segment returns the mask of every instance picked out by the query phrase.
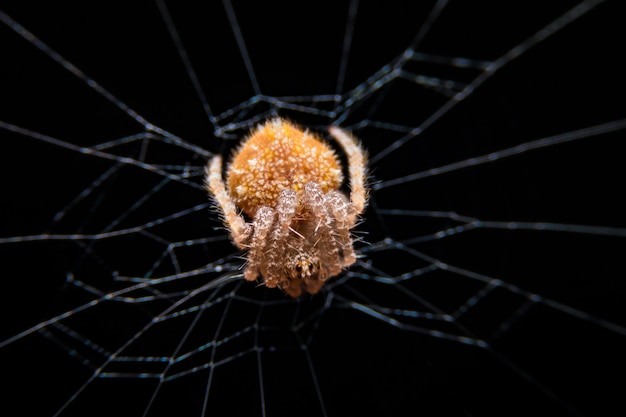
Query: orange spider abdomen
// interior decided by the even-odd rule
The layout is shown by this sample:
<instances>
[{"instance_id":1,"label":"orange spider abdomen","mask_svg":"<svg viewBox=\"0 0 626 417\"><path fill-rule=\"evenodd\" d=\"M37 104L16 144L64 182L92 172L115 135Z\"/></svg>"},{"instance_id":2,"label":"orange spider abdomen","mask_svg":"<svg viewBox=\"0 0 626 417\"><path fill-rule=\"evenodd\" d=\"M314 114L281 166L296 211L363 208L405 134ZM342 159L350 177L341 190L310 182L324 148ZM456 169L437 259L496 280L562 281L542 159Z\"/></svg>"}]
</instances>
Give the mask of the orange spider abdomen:
<instances>
[{"instance_id":1,"label":"orange spider abdomen","mask_svg":"<svg viewBox=\"0 0 626 417\"><path fill-rule=\"evenodd\" d=\"M236 205L248 215L253 217L260 206L275 207L282 189L293 189L300 197L307 182L317 182L324 193L339 188L343 179L342 172L335 152L315 135L301 129L287 121L278 118L269 121L251 133L234 155L227 171L227 182L230 193Z\"/></svg>"}]
</instances>

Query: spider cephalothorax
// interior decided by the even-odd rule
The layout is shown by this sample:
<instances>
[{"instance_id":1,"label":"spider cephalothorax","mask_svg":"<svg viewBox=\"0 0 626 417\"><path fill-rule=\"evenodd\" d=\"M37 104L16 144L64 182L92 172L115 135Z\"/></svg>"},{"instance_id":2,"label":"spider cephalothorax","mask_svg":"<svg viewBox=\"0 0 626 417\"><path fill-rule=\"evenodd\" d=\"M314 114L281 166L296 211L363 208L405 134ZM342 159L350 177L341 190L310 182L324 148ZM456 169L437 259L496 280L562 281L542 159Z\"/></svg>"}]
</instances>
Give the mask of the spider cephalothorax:
<instances>
[{"instance_id":1,"label":"spider cephalothorax","mask_svg":"<svg viewBox=\"0 0 626 417\"><path fill-rule=\"evenodd\" d=\"M326 281L356 261L350 230L365 207L366 195L364 184L366 176L365 155L356 140L339 128L333 126L329 132L340 144L348 157L351 193L350 200L338 190L344 177L334 151L315 136L278 117L258 127L245 141L235 154L227 170L227 186L222 180L222 156L216 155L207 166L206 186L219 205L234 242L239 248L248 250L247 263L244 278L252 282L260 276L267 287L280 287L294 298L304 292L316 294ZM238 208L253 219L249 224L239 212Z\"/></svg>"}]
</instances>

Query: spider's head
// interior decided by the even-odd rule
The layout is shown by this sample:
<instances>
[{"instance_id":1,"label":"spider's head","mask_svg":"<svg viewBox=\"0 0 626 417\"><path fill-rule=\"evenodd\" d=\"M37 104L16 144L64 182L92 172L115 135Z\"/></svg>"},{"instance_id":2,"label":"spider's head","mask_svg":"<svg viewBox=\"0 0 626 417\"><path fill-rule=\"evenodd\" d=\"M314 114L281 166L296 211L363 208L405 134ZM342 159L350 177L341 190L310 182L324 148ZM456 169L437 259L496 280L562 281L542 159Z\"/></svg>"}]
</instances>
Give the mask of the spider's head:
<instances>
[{"instance_id":1,"label":"spider's head","mask_svg":"<svg viewBox=\"0 0 626 417\"><path fill-rule=\"evenodd\" d=\"M308 253L300 253L295 256L287 272L291 279L297 279L301 281L308 281L317 279L319 272L319 260L316 255Z\"/></svg>"},{"instance_id":2,"label":"spider's head","mask_svg":"<svg viewBox=\"0 0 626 417\"><path fill-rule=\"evenodd\" d=\"M306 253L300 253L294 257L294 261L291 270L289 271L290 285L292 291L291 295L295 294L299 295L303 291L313 295L318 292L328 277L325 269L320 267L320 260L316 254Z\"/></svg>"}]
</instances>

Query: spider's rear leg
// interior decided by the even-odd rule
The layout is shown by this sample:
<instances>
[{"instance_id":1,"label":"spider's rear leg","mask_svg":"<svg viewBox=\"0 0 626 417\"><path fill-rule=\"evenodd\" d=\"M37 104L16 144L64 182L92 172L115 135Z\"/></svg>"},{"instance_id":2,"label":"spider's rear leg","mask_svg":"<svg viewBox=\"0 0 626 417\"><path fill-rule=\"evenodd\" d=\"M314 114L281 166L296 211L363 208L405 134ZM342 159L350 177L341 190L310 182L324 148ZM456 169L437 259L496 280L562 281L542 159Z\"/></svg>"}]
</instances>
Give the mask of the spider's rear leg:
<instances>
[{"instance_id":1,"label":"spider's rear leg","mask_svg":"<svg viewBox=\"0 0 626 417\"><path fill-rule=\"evenodd\" d=\"M229 227L232 239L236 246L240 249L244 249L252 233L252 228L239 213L234 201L226 189L222 176L222 159L220 155L215 155L206 168L206 174L205 185L221 209L224 223Z\"/></svg>"},{"instance_id":2,"label":"spider's rear leg","mask_svg":"<svg viewBox=\"0 0 626 417\"><path fill-rule=\"evenodd\" d=\"M350 207L349 218L351 227L355 224L358 217L363 211L367 203L367 192L365 185L367 174L367 155L358 142L353 136L340 128L335 126L330 127L329 132L333 137L341 146L345 152L348 158L350 181Z\"/></svg>"}]
</instances>

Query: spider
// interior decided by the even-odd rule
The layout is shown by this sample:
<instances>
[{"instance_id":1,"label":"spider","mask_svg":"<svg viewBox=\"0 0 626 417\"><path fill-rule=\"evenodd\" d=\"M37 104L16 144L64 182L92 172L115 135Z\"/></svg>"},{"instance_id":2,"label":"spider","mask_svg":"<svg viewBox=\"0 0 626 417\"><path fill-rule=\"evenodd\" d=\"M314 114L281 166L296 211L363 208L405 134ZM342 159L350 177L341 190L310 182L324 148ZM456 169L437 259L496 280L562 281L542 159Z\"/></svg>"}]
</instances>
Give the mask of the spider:
<instances>
[{"instance_id":1,"label":"spider","mask_svg":"<svg viewBox=\"0 0 626 417\"><path fill-rule=\"evenodd\" d=\"M351 231L366 205L366 156L356 139L338 127L330 127L329 132L345 151L349 165L350 187L350 200L338 190L343 181L342 169L334 151L316 136L281 118L274 118L254 129L236 151L228 167L226 185L222 177L222 158L218 154L209 161L206 171L206 187L217 203L234 244L241 249L247 249L247 262L243 275L246 280L255 282L260 276L267 287L278 287L294 298L303 293L316 294L327 280L337 275L356 261ZM249 223L238 209L253 220Z\"/></svg>"}]
</instances>

